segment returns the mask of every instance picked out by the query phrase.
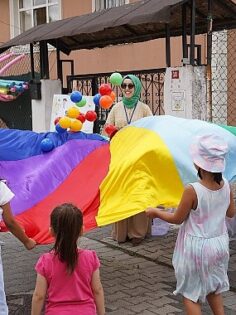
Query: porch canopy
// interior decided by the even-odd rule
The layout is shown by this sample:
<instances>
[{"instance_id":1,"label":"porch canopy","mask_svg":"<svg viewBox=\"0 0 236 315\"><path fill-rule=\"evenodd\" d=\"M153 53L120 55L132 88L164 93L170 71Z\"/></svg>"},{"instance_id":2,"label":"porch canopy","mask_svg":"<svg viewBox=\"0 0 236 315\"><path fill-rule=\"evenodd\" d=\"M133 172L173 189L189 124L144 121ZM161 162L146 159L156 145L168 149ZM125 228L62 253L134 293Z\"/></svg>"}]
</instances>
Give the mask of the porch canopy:
<instances>
[{"instance_id":1,"label":"porch canopy","mask_svg":"<svg viewBox=\"0 0 236 315\"><path fill-rule=\"evenodd\" d=\"M65 53L69 54L72 50L100 48L110 45L129 43L141 42L158 38L166 37L167 24L168 26L168 36L178 36L183 34L183 4L191 12L194 4L195 23L193 27L191 14L187 15L185 32L190 35L194 26L194 34L207 33L209 25L206 21L213 18L212 30L216 31L224 29L236 28L236 4L230 0L187 0L183 1L177 0L144 0L130 4L101 11L85 15L73 17L34 27L7 42L0 46L0 53L13 46L32 44L43 41L48 43Z\"/></svg>"}]
</instances>

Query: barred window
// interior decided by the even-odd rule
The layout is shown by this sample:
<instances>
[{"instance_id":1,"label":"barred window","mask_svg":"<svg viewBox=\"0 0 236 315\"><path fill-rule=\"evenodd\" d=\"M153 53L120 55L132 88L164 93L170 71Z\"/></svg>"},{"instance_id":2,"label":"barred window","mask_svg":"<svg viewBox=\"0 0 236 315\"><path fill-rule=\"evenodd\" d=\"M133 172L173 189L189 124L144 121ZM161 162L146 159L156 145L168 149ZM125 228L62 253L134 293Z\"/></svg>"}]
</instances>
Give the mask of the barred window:
<instances>
[{"instance_id":1,"label":"barred window","mask_svg":"<svg viewBox=\"0 0 236 315\"><path fill-rule=\"evenodd\" d=\"M95 4L94 11L99 11L101 10L110 8L115 7L121 6L125 4L129 3L129 0L128 1L126 0L95 0Z\"/></svg>"},{"instance_id":2,"label":"barred window","mask_svg":"<svg viewBox=\"0 0 236 315\"><path fill-rule=\"evenodd\" d=\"M59 5L58 0L19 0L19 19L21 32L23 32L32 27L35 26L46 23L52 22L59 19Z\"/></svg>"}]
</instances>

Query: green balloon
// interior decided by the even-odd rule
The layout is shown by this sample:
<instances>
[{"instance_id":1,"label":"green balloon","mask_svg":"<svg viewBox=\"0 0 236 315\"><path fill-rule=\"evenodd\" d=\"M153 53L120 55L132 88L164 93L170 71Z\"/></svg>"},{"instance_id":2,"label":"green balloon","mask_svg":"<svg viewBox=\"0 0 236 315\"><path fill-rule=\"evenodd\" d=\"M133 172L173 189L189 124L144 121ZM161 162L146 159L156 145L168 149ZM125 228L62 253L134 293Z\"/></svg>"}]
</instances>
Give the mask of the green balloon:
<instances>
[{"instance_id":1,"label":"green balloon","mask_svg":"<svg viewBox=\"0 0 236 315\"><path fill-rule=\"evenodd\" d=\"M81 101L75 104L77 105L75 106L82 107L86 105L86 99L83 97Z\"/></svg>"},{"instance_id":2,"label":"green balloon","mask_svg":"<svg viewBox=\"0 0 236 315\"><path fill-rule=\"evenodd\" d=\"M113 73L110 77L110 83L116 86L120 86L123 80L123 78L121 74L117 72Z\"/></svg>"}]
</instances>

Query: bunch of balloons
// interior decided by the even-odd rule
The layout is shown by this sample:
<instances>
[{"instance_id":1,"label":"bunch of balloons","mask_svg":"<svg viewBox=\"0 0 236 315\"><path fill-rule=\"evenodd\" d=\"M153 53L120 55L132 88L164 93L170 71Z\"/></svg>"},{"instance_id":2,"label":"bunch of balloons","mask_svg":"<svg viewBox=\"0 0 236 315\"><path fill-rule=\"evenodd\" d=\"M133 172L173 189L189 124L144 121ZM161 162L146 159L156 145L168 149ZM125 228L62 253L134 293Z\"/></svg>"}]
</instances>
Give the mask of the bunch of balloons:
<instances>
[{"instance_id":1,"label":"bunch of balloons","mask_svg":"<svg viewBox=\"0 0 236 315\"><path fill-rule=\"evenodd\" d=\"M81 130L84 122L85 122L85 120L92 122L93 122L97 119L97 115L95 111L87 111L86 114L81 113L78 107L82 107L86 105L86 100L84 96L78 91L73 91L70 97L70 98L73 103L77 106L73 106L68 109L64 117L57 117L54 122L55 126L57 132L61 133L66 131L68 130L72 132L77 132Z\"/></svg>"},{"instance_id":2,"label":"bunch of balloons","mask_svg":"<svg viewBox=\"0 0 236 315\"><path fill-rule=\"evenodd\" d=\"M99 89L99 93L94 96L93 101L96 106L100 106L104 109L109 109L112 105L114 102L116 97L115 93L112 89L110 85L110 84L105 83L101 85ZM110 77L110 83L115 86L120 86L123 80L122 76L120 73L114 72Z\"/></svg>"},{"instance_id":3,"label":"bunch of balloons","mask_svg":"<svg viewBox=\"0 0 236 315\"><path fill-rule=\"evenodd\" d=\"M99 93L94 96L93 101L96 106L100 106L104 109L109 109L112 105L115 100L116 95L115 94L110 85L108 84L102 84L99 89Z\"/></svg>"},{"instance_id":4,"label":"bunch of balloons","mask_svg":"<svg viewBox=\"0 0 236 315\"><path fill-rule=\"evenodd\" d=\"M80 108L85 106L86 104L86 99L79 91L75 91L71 93L70 98L73 103L76 105L69 108L68 109L63 117L58 117L54 120L55 130L60 134L68 131L71 132L79 132L82 128L83 124L86 120L90 122L94 122L97 118L97 116L96 112L91 110L86 112L86 114L81 113L79 109ZM41 149L43 152L47 152L51 151L54 147L54 145L51 139L46 138L42 140L41 145Z\"/></svg>"},{"instance_id":5,"label":"bunch of balloons","mask_svg":"<svg viewBox=\"0 0 236 315\"><path fill-rule=\"evenodd\" d=\"M110 85L108 84L102 84L99 90L99 94L95 95L94 97L94 101L95 105L99 105L103 108L105 109L109 109L112 105L115 100L115 94L112 90ZM114 72L110 77L109 82L114 86L119 86L122 84L123 78L121 74L117 72ZM109 137L112 138L118 130L114 125L107 125L104 130Z\"/></svg>"}]
</instances>

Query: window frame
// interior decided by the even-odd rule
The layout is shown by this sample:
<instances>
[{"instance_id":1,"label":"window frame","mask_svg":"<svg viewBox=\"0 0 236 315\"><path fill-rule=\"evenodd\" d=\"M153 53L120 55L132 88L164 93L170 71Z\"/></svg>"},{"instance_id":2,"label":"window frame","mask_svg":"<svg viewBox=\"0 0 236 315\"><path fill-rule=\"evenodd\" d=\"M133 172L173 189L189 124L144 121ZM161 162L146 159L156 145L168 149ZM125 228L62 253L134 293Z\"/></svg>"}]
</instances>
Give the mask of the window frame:
<instances>
[{"instance_id":1,"label":"window frame","mask_svg":"<svg viewBox=\"0 0 236 315\"><path fill-rule=\"evenodd\" d=\"M92 12L96 12L100 10L96 10L96 0L92 0ZM125 0L125 4L123 5L128 4L131 2L129 0ZM110 1L108 0L99 0L102 1Z\"/></svg>"},{"instance_id":2,"label":"window frame","mask_svg":"<svg viewBox=\"0 0 236 315\"><path fill-rule=\"evenodd\" d=\"M24 33L23 32L20 25L20 12L25 12L23 11L31 10L31 27L35 26L34 25L34 9L42 8L46 7L46 14L47 24L49 21L49 7L54 5L57 4L58 6L58 19L60 20L62 16L62 3L61 5L62 0L55 0L51 3L49 3L49 0L46 0L46 4L37 5L33 5L33 0L31 0L31 5L27 7L20 9L19 6L19 1L16 2L15 0L9 0L10 16L10 37L12 38L22 33Z\"/></svg>"}]
</instances>

